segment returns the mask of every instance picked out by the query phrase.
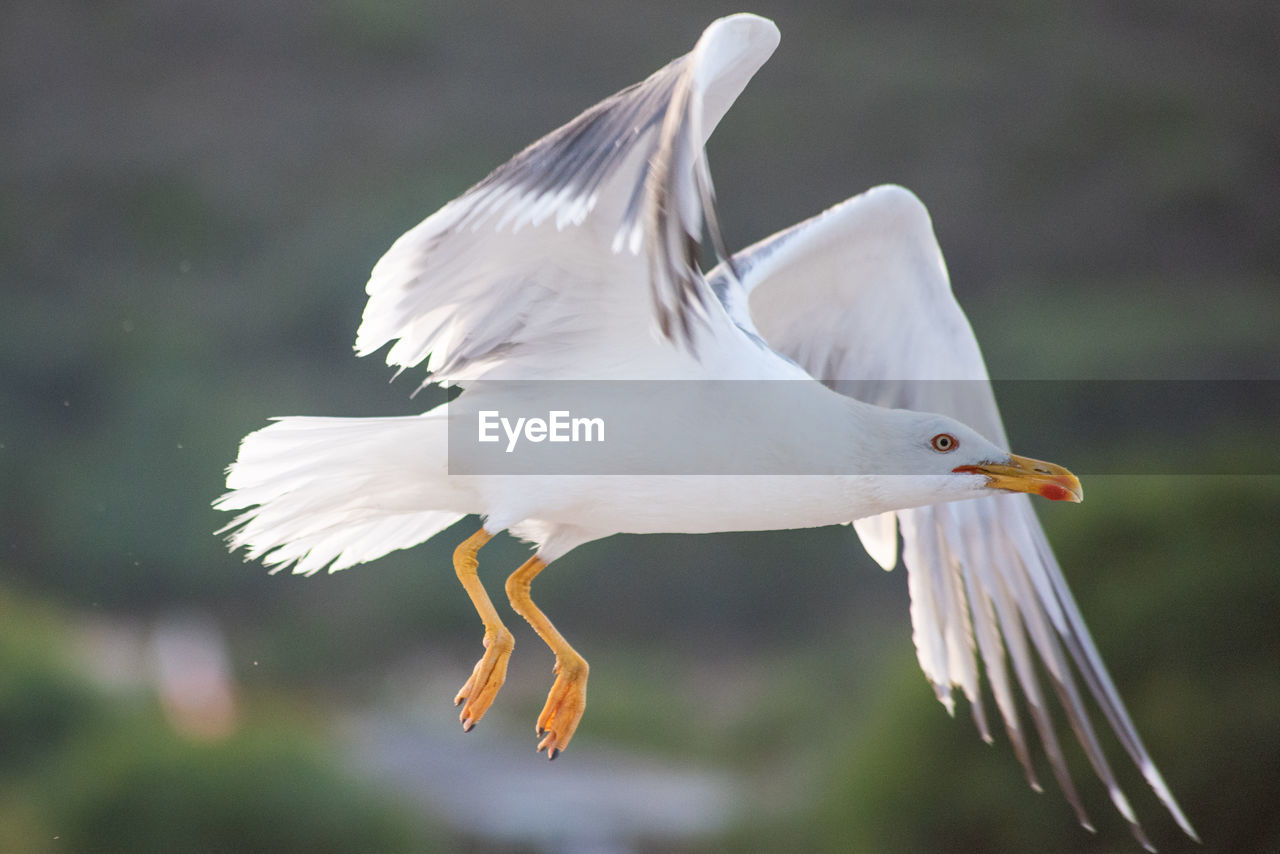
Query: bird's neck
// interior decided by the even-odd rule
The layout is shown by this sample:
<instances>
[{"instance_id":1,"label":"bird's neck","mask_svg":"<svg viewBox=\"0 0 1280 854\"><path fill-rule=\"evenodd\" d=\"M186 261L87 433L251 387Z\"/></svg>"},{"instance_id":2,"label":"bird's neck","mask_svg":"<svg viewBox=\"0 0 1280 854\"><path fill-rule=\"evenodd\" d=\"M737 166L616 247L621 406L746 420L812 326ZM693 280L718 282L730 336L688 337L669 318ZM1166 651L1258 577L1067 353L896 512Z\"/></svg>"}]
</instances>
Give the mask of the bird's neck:
<instances>
[{"instance_id":1,"label":"bird's neck","mask_svg":"<svg viewBox=\"0 0 1280 854\"><path fill-rule=\"evenodd\" d=\"M845 464L849 473L845 483L848 506L859 514L855 518L923 506L967 496L960 494L951 494L955 489L955 479L947 474L926 474L909 471L896 465L897 450L902 444L902 431L910 428L910 414L900 410L893 410L845 397L850 439Z\"/></svg>"}]
</instances>

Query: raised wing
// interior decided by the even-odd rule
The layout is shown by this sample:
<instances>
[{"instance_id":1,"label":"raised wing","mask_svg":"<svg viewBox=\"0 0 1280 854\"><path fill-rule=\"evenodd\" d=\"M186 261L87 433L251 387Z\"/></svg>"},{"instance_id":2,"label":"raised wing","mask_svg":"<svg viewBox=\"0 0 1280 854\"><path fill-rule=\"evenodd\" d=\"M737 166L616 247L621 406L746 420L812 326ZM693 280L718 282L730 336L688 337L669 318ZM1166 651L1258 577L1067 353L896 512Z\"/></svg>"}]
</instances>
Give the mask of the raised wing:
<instances>
[{"instance_id":1,"label":"raised wing","mask_svg":"<svg viewBox=\"0 0 1280 854\"><path fill-rule=\"evenodd\" d=\"M744 14L713 21L690 53L599 104L532 145L397 240L373 270L355 349L363 356L392 341L387 364L409 367L426 360L433 382L461 383L500 368L505 378L519 377L525 357L538 377L573 376L579 347L607 345L634 358L653 345L648 330L654 321L667 339L692 347L695 327L713 301L693 259L705 221L720 246L703 146L721 117L779 42L777 27L763 18Z\"/></svg>"},{"instance_id":2,"label":"raised wing","mask_svg":"<svg viewBox=\"0 0 1280 854\"><path fill-rule=\"evenodd\" d=\"M1105 758L1072 673L1072 661L1124 747L1181 828L1194 839L1195 834L1146 751L1101 660L1026 495L1006 494L897 512L853 523L868 550L887 570L895 565L899 527L909 576L913 636L921 666L947 710L953 711L952 687L962 688L984 740L991 739L978 681L975 640L1008 734L1032 786L1038 789L1007 667L1007 654L1030 708L1030 713L1060 785L1086 828L1090 826L1068 772L1033 661L1037 654L1092 765L1141 844L1151 847ZM734 261L755 327L770 345L837 390L879 405L943 413L962 420L1002 447L1008 445L983 360L971 328L951 292L946 269L925 208L909 191L888 185L871 190L737 254ZM742 296L731 278L715 270L708 277L740 324Z\"/></svg>"}]
</instances>

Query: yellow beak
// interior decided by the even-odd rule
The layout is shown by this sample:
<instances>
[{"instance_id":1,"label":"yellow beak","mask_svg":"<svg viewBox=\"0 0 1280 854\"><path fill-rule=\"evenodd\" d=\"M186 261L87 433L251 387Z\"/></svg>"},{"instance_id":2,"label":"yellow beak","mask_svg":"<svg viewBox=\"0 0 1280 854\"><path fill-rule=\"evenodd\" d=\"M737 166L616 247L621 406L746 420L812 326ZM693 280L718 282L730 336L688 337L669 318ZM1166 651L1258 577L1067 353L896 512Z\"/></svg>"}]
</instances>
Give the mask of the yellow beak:
<instances>
[{"instance_id":1,"label":"yellow beak","mask_svg":"<svg viewBox=\"0 0 1280 854\"><path fill-rule=\"evenodd\" d=\"M1008 463L958 466L953 472L980 474L987 477L987 488L1036 494L1051 500L1066 500L1078 503L1084 499L1080 481L1068 470L1058 465L1011 454Z\"/></svg>"}]
</instances>

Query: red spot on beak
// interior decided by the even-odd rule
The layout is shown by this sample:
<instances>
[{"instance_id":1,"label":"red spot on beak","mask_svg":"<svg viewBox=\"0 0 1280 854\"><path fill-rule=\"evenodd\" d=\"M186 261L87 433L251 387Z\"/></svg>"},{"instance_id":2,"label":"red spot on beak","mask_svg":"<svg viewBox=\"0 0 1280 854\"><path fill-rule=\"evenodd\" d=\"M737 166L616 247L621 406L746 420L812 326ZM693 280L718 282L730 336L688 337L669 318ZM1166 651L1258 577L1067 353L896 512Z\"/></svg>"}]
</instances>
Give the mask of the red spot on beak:
<instances>
[{"instance_id":1,"label":"red spot on beak","mask_svg":"<svg viewBox=\"0 0 1280 854\"><path fill-rule=\"evenodd\" d=\"M969 473L983 475L987 478L986 486L995 489L1035 494L1050 500L1078 502L1082 500L1082 491L1078 479L1063 467L1011 454L1007 463L988 463L959 466L952 470L957 473Z\"/></svg>"},{"instance_id":2,"label":"red spot on beak","mask_svg":"<svg viewBox=\"0 0 1280 854\"><path fill-rule=\"evenodd\" d=\"M1054 483L1044 483L1039 486L1038 494L1047 499L1056 501L1069 500L1073 498L1072 492L1064 487Z\"/></svg>"}]
</instances>

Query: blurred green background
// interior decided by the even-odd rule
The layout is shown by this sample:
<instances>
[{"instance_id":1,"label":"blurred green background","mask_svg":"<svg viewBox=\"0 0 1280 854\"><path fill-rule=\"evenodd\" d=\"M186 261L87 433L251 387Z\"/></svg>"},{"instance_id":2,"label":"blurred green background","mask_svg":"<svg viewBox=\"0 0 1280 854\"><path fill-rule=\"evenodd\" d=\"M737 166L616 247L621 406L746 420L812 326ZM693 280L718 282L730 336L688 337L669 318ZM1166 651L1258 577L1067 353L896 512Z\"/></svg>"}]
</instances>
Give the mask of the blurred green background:
<instances>
[{"instance_id":1,"label":"blurred green background","mask_svg":"<svg viewBox=\"0 0 1280 854\"><path fill-rule=\"evenodd\" d=\"M480 627L447 562L463 526L422 547L329 577L276 577L223 551L210 505L240 438L274 414L408 415L434 402L351 349L368 270L393 239L529 142L689 48L710 19L743 7L719 2L484 4L348 0L270 2L43 2L0 5L0 851L234 851L705 852L725 850L948 852L1139 851L1077 751L1070 756L1099 833L1080 830L1056 788L1031 793L1003 735L983 746L963 710L949 720L914 663L903 572L880 573L847 529L698 537L618 537L578 549L538 580L539 602L593 665L590 709L571 751L551 766L534 754L533 723L550 680L551 656L520 620L509 685L476 733L463 737L450 701L479 653ZM1280 380L1280 6L1269 0L1201 2L774 3L751 8L778 21L783 43L717 131L710 150L728 241L739 247L879 182L904 183L928 204L958 292L997 378ZM1110 741L1134 806L1162 851L1280 851L1280 483L1270 435L1226 423L1205 452L1235 462L1229 475L1115 474L1088 478L1083 506L1039 506L1070 582L1138 727L1205 844L1187 842ZM1109 429L1090 435L1101 458L1199 459L1184 437ZM493 591L528 552L505 537L483 552L482 573ZM1050 460L1032 413L1010 423L1015 448Z\"/></svg>"}]
</instances>

